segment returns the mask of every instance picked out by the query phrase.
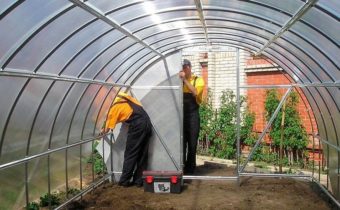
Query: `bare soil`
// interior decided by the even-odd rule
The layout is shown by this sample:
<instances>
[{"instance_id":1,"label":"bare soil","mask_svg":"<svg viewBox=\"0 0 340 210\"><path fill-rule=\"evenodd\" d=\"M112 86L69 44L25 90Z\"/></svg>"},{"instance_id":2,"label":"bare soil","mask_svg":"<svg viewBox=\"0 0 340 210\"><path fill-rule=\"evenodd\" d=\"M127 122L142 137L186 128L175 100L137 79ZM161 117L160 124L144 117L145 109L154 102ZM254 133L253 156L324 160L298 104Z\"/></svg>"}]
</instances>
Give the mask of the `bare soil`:
<instances>
[{"instance_id":1,"label":"bare soil","mask_svg":"<svg viewBox=\"0 0 340 210\"><path fill-rule=\"evenodd\" d=\"M241 179L241 183L240 187L235 181L221 181L193 180L185 183L180 194L161 194L144 192L143 188L132 187L124 188L111 183L106 183L84 196L82 202L78 201L70 204L67 209L115 209L122 210L129 209L144 210L159 209L163 210L192 209L213 210L217 209L221 210L226 209L273 209L277 210L282 209L320 210L327 209L333 209L332 205L328 202L325 195L311 182L289 178L263 178L247 177ZM221 164L208 162L204 162L204 164L198 167L195 175L211 175L224 176L228 175L232 176L234 172L234 168Z\"/></svg>"}]
</instances>

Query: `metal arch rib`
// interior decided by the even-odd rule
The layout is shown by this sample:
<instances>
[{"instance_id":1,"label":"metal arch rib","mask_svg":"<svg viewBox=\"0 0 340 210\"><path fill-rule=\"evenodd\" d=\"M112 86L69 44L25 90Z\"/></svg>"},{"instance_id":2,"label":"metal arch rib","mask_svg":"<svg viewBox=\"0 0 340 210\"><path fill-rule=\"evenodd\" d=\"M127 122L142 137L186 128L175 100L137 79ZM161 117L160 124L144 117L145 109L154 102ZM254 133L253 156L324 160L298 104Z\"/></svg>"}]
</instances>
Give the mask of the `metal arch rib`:
<instances>
[{"instance_id":1,"label":"metal arch rib","mask_svg":"<svg viewBox=\"0 0 340 210\"><path fill-rule=\"evenodd\" d=\"M297 11L285 24L279 31L275 33L275 34L259 51L255 53L255 56L257 56L261 54L268 46L280 37L281 37L282 34L294 25L296 21L297 21L319 0L309 0L309 1L305 3L302 7L300 7Z\"/></svg>"},{"instance_id":2,"label":"metal arch rib","mask_svg":"<svg viewBox=\"0 0 340 210\"><path fill-rule=\"evenodd\" d=\"M163 54L152 47L144 41L135 35L127 29L122 26L114 20L112 18L108 17L100 11L100 10L93 6L85 3L80 0L68 0L71 2L75 5L81 8L98 18L105 22L119 31L127 36L131 38L145 47L149 49L156 54L163 58L164 58L164 55Z\"/></svg>"},{"instance_id":3,"label":"metal arch rib","mask_svg":"<svg viewBox=\"0 0 340 210\"><path fill-rule=\"evenodd\" d=\"M198 12L198 15L200 19L200 21L203 27L206 40L207 44L211 43L210 42L208 36L207 28L205 19L204 17L202 4L201 0L195 0L196 8Z\"/></svg>"}]
</instances>

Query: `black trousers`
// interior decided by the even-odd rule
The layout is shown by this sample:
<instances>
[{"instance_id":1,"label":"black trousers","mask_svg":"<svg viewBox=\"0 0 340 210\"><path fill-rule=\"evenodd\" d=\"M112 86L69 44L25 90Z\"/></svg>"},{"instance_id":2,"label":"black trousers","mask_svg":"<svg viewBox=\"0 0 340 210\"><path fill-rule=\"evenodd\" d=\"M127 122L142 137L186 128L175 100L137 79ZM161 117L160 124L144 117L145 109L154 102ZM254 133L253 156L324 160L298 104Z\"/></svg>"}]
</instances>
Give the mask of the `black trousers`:
<instances>
[{"instance_id":1,"label":"black trousers","mask_svg":"<svg viewBox=\"0 0 340 210\"><path fill-rule=\"evenodd\" d=\"M198 139L199 135L200 123L199 113L198 110L196 110L192 112L184 112L183 131L183 152L184 156L183 160L184 166L184 173L188 174L192 174L194 172L196 165L196 152Z\"/></svg>"},{"instance_id":2,"label":"black trousers","mask_svg":"<svg viewBox=\"0 0 340 210\"><path fill-rule=\"evenodd\" d=\"M133 182L137 184L142 184L142 173L147 167L149 139L151 135L151 124L148 118L134 120L134 121L130 123L128 132L127 137L126 147L124 155L124 160L122 174L119 183L124 184L128 184L133 176Z\"/></svg>"}]
</instances>

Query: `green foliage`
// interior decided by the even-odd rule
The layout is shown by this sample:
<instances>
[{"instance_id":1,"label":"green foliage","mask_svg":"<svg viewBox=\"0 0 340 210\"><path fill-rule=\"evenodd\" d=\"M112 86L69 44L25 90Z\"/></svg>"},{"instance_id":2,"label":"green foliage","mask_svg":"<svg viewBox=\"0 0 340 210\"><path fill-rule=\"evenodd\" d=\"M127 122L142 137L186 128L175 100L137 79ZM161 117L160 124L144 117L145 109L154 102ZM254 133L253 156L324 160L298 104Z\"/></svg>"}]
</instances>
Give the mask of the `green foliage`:
<instances>
[{"instance_id":1,"label":"green foliage","mask_svg":"<svg viewBox=\"0 0 340 210\"><path fill-rule=\"evenodd\" d=\"M95 141L92 146L92 151L93 151L91 155L87 160L87 163L92 164L94 169L94 173L97 174L105 173L106 171L106 167L103 161L103 159L101 155L99 153L96 148L99 143L98 141Z\"/></svg>"},{"instance_id":2,"label":"green foliage","mask_svg":"<svg viewBox=\"0 0 340 210\"><path fill-rule=\"evenodd\" d=\"M285 117L283 135L284 135L283 146L285 150L290 151L299 151L295 154L304 154L303 150L305 150L308 143L308 140L306 131L302 125L299 115L296 108L298 103L298 96L296 92L291 92L286 101ZM266 92L265 108L266 112L266 119L269 120L272 115L277 107L279 103L279 95L277 90L271 89ZM271 128L269 135L273 142L274 146L278 147L280 145L281 135L282 108L273 122ZM294 159L298 159L297 157Z\"/></svg>"},{"instance_id":3,"label":"green foliage","mask_svg":"<svg viewBox=\"0 0 340 210\"><path fill-rule=\"evenodd\" d=\"M61 204L60 198L57 193L53 193L49 194L48 193L40 197L40 206L42 207L49 206L49 201L51 204L51 206L57 206Z\"/></svg>"},{"instance_id":4,"label":"green foliage","mask_svg":"<svg viewBox=\"0 0 340 210\"><path fill-rule=\"evenodd\" d=\"M200 108L201 127L200 134L200 145L204 145L206 149L208 149L209 154L216 157L229 159L236 158L236 133L237 125L236 121L237 113L237 107L236 98L235 94L231 91L223 91L220 100L220 108L214 112L211 102L211 96L209 92L207 102L203 103ZM255 120L255 115L246 110L241 116L243 123L240 129L240 134L241 142L246 142L250 144L250 142L254 142L257 137L252 131L253 124ZM245 98L241 98L241 105L245 102Z\"/></svg>"},{"instance_id":5,"label":"green foliage","mask_svg":"<svg viewBox=\"0 0 340 210\"><path fill-rule=\"evenodd\" d=\"M39 210L39 204L36 202L31 202L29 203L28 203L27 207L26 205L26 210Z\"/></svg>"}]
</instances>

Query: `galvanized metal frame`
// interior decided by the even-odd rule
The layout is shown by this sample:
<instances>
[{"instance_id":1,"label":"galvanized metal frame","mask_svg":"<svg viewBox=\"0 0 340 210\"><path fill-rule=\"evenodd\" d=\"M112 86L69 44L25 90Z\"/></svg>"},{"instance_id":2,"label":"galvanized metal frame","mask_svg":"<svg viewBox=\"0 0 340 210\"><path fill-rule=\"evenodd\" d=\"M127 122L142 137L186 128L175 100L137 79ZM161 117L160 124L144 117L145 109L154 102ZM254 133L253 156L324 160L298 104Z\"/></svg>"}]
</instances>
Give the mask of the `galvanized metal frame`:
<instances>
[{"instance_id":1,"label":"galvanized metal frame","mask_svg":"<svg viewBox=\"0 0 340 210\"><path fill-rule=\"evenodd\" d=\"M339 87L339 81L329 84L322 83L318 84L310 83L312 84L305 86L293 85L291 86L304 87ZM13 3L9 9L7 9L5 15L7 14L18 5L24 1L16 1L18 2ZM25 88L28 83L29 83L30 79L28 79L23 87L20 92L15 101L16 101L19 99L22 92ZM9 116L11 116L11 114L14 109L16 102L15 102L13 107L11 109ZM310 27L312 27L312 26L307 24L306 22L302 21L302 22ZM21 47L17 47L17 49L21 49L22 47L22 45L19 46ZM69 90L70 90L75 83L73 83ZM311 42L310 44L317 49ZM7 59L7 64L10 60L11 59ZM326 57L326 58L330 60L327 56L323 53ZM40 104L42 104L44 100L42 100ZM315 102L315 103L318 108L317 102ZM271 54L268 52L266 52L266 54ZM324 69L320 66L321 69L324 70L326 69ZM328 93L330 94L330 97L332 97L332 94ZM87 116L86 117L84 123L85 124ZM53 131L52 129L51 134L52 136ZM247 87L250 88L256 88L254 87ZM108 91L108 96L110 92L111 91ZM3 15L5 14L1 14L1 18ZM330 39L333 43L334 43L334 41ZM320 95L322 94L318 91L318 92ZM333 126L335 126L333 120ZM3 142L1 140L1 146ZM323 34L326 38L328 37ZM27 39L27 43L29 40L30 39ZM67 93L64 98L65 100ZM103 104L105 101L106 100L103 100ZM89 109L92 107L91 104ZM327 135L327 131L325 128L326 133ZM313 97L311 98L314 100L315 100ZM0 155L1 153L1 148L0 150ZM323 116L320 117L323 119ZM257 3L255 4L259 4L261 3ZM290 43L287 39L286 41L287 41ZM316 78L318 78L316 74ZM10 117L6 119L8 120ZM291 55L295 56L294 54ZM275 57L274 55L271 56ZM326 103L325 101L322 102ZM289 66L286 67L289 68ZM324 72L328 73L326 71ZM308 78L307 75L306 78ZM56 117L58 115L57 113ZM81 1L76 1L79 2ZM285 50L287 51L286 48ZM322 53L321 50L320 52ZM318 64L316 61L315 62ZM336 66L334 63L333 64ZM306 66L308 67L307 64ZM133 75L132 73L131 76ZM31 78L33 77L28 77ZM308 88L307 90L309 91ZM36 114L35 117L36 119ZM4 131L5 132L6 128ZM311 2L310 0L309 2ZM253 1L252 3L254 3ZM331 14L330 12L329 14ZM295 35L297 35L296 33ZM305 41L307 41L306 39ZM6 66L5 64L4 66ZM294 72L293 70L292 72ZM51 88L50 86L49 88ZM335 146L334 144L333 146ZM28 38L28 35L27 36ZM330 77L331 79L331 76ZM54 81L53 82L54 84ZM328 86L329 85L331 86ZM334 102L334 99L333 100ZM60 106L61 108L61 105ZM7 123L6 124L7 126ZM32 126L33 128L33 125ZM27 176L27 173L26 174ZM339 204L338 205L339 207Z\"/></svg>"},{"instance_id":2,"label":"galvanized metal frame","mask_svg":"<svg viewBox=\"0 0 340 210\"><path fill-rule=\"evenodd\" d=\"M281 37L281 36L285 31L289 30L291 26L303 16L318 0L309 0L309 1L305 3L302 7L299 8L296 12L285 24L279 31L275 33L275 34L260 50L255 53L255 56L257 56L261 54L267 47L277 39Z\"/></svg>"},{"instance_id":3,"label":"galvanized metal frame","mask_svg":"<svg viewBox=\"0 0 340 210\"><path fill-rule=\"evenodd\" d=\"M205 20L203 12L203 8L201 0L195 0L195 2L196 6L200 21L201 21L202 27L204 29L204 33L206 40L207 44L211 43L210 42L208 36L208 34Z\"/></svg>"}]
</instances>

